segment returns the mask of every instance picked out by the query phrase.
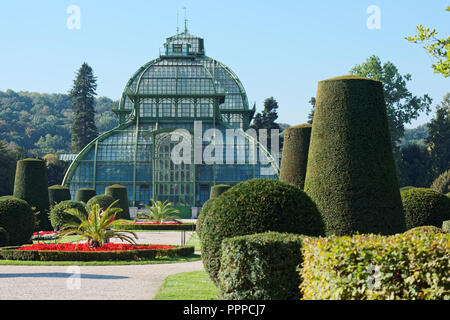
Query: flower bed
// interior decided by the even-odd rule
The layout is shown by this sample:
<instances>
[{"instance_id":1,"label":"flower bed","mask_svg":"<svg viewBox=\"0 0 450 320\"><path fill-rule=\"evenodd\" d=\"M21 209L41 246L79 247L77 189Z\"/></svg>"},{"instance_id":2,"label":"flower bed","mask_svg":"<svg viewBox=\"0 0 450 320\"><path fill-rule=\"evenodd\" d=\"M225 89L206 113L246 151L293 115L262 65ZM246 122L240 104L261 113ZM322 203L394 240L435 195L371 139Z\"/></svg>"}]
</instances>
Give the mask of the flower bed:
<instances>
[{"instance_id":1,"label":"flower bed","mask_svg":"<svg viewBox=\"0 0 450 320\"><path fill-rule=\"evenodd\" d=\"M151 230L158 231L180 231L184 230L187 231L191 231L195 230L195 223L156 223L136 222L133 223L128 223L117 226L116 225L116 229L121 230L127 230L146 231Z\"/></svg>"},{"instance_id":2,"label":"flower bed","mask_svg":"<svg viewBox=\"0 0 450 320\"><path fill-rule=\"evenodd\" d=\"M5 247L0 249L0 258L8 260L48 261L117 261L146 260L161 257L189 256L194 253L194 246L176 246L158 245L142 244L136 245L109 243L95 249L89 249L88 245L84 243L78 245L69 243L61 243L59 244L36 244L28 246Z\"/></svg>"},{"instance_id":3,"label":"flower bed","mask_svg":"<svg viewBox=\"0 0 450 320\"><path fill-rule=\"evenodd\" d=\"M15 250L31 251L35 250L54 251L115 251L136 250L159 249L171 249L175 248L174 246L162 245L134 245L119 243L109 243L105 244L101 247L94 248L90 248L88 243L75 244L73 243L60 243L56 244L35 244L27 246L23 246Z\"/></svg>"}]
</instances>

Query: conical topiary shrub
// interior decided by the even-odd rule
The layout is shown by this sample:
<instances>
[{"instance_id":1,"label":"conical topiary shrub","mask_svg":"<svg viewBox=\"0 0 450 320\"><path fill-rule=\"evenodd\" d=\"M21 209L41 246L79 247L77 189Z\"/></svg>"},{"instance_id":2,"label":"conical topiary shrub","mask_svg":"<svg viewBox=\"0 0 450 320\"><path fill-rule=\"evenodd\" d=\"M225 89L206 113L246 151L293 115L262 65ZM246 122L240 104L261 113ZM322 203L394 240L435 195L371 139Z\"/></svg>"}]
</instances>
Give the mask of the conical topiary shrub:
<instances>
[{"instance_id":1,"label":"conical topiary shrub","mask_svg":"<svg viewBox=\"0 0 450 320\"><path fill-rule=\"evenodd\" d=\"M405 223L392 150L382 84L381 82L361 77L345 76L319 82L318 87L305 182L305 191L317 205L325 224L327 235L348 235L356 233L394 234L405 231Z\"/></svg>"},{"instance_id":2,"label":"conical topiary shrub","mask_svg":"<svg viewBox=\"0 0 450 320\"><path fill-rule=\"evenodd\" d=\"M53 230L48 216L50 204L49 202L48 187L45 162L39 159L25 159L17 161L17 166L15 178L14 191L14 197L24 200L39 213L37 216L39 223L38 229L42 231L48 231Z\"/></svg>"},{"instance_id":3,"label":"conical topiary shrub","mask_svg":"<svg viewBox=\"0 0 450 320\"><path fill-rule=\"evenodd\" d=\"M48 188L49 201L51 207L63 201L70 200L71 200L71 196L69 188L59 185L54 185Z\"/></svg>"},{"instance_id":4,"label":"conical topiary shrub","mask_svg":"<svg viewBox=\"0 0 450 320\"><path fill-rule=\"evenodd\" d=\"M127 190L125 186L114 184L115 185L108 186L105 190L105 195L109 195L110 196L115 200L119 200L118 203L118 207L122 209L123 211L118 214L118 219L130 219L129 207L129 203L127 194Z\"/></svg>"},{"instance_id":5,"label":"conical topiary shrub","mask_svg":"<svg viewBox=\"0 0 450 320\"><path fill-rule=\"evenodd\" d=\"M312 124L302 124L285 129L281 163L279 180L293 184L303 189L305 179L307 164L308 153L310 142Z\"/></svg>"},{"instance_id":6,"label":"conical topiary shrub","mask_svg":"<svg viewBox=\"0 0 450 320\"><path fill-rule=\"evenodd\" d=\"M231 188L231 186L229 185L219 184L221 185L216 185L212 187L210 193L210 198L208 199L213 199L218 197L224 192Z\"/></svg>"},{"instance_id":7,"label":"conical topiary shrub","mask_svg":"<svg viewBox=\"0 0 450 320\"><path fill-rule=\"evenodd\" d=\"M97 195L95 189L89 188L80 188L82 189L78 189L76 193L75 200L78 201L86 203L92 198Z\"/></svg>"}]
</instances>

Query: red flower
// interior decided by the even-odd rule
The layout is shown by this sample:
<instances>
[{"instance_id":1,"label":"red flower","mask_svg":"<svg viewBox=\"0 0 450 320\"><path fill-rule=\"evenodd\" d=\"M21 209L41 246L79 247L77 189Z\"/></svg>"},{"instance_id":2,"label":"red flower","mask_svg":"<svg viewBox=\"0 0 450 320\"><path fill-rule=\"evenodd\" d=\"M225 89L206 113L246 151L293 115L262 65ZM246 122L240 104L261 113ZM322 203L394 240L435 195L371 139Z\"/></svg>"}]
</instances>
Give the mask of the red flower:
<instances>
[{"instance_id":1,"label":"red flower","mask_svg":"<svg viewBox=\"0 0 450 320\"><path fill-rule=\"evenodd\" d=\"M173 246L163 245L134 245L118 243L111 243L105 244L101 247L95 248L90 248L88 243L77 244L69 243L60 243L58 244L35 244L28 246L24 246L17 249L17 250L34 251L38 250L45 251L115 251L138 250L161 249L173 249Z\"/></svg>"}]
</instances>

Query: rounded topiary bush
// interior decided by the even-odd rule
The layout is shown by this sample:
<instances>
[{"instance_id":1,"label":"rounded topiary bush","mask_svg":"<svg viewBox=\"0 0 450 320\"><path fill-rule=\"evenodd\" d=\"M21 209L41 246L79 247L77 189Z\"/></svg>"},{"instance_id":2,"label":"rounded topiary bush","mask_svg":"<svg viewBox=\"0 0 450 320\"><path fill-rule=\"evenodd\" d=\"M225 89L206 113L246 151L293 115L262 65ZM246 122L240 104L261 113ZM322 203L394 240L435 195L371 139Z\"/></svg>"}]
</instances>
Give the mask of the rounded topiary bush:
<instances>
[{"instance_id":1,"label":"rounded topiary bush","mask_svg":"<svg viewBox=\"0 0 450 320\"><path fill-rule=\"evenodd\" d=\"M117 206L123 210L123 211L118 214L118 218L121 219L130 219L129 207L129 203L127 194L127 190L125 186L114 184L115 185L108 186L105 190L105 194L110 196L115 200L119 200L117 204Z\"/></svg>"},{"instance_id":2,"label":"rounded topiary bush","mask_svg":"<svg viewBox=\"0 0 450 320\"><path fill-rule=\"evenodd\" d=\"M401 193L405 217L406 226L407 230L417 227L424 226L434 226L439 228L442 226L443 222L450 219L450 198L441 193L431 189L421 188L416 188L405 191Z\"/></svg>"},{"instance_id":3,"label":"rounded topiary bush","mask_svg":"<svg viewBox=\"0 0 450 320\"><path fill-rule=\"evenodd\" d=\"M430 188L444 194L446 194L450 193L450 170L448 170L443 173L437 178L435 179Z\"/></svg>"},{"instance_id":4,"label":"rounded topiary bush","mask_svg":"<svg viewBox=\"0 0 450 320\"><path fill-rule=\"evenodd\" d=\"M82 188L77 190L75 198L76 201L80 201L86 203L92 198L97 195L95 189L89 188Z\"/></svg>"},{"instance_id":5,"label":"rounded topiary bush","mask_svg":"<svg viewBox=\"0 0 450 320\"><path fill-rule=\"evenodd\" d=\"M67 200L59 203L54 206L53 207L50 212L50 219L52 226L55 231L61 230L62 227L66 224L73 221L78 222L82 222L79 219L65 212L65 210L73 208L73 209L77 209L82 212L88 215L85 205L81 202L72 200Z\"/></svg>"},{"instance_id":6,"label":"rounded topiary bush","mask_svg":"<svg viewBox=\"0 0 450 320\"><path fill-rule=\"evenodd\" d=\"M286 128L284 131L284 139L281 162L280 173L279 180L291 183L298 186L302 189L304 188L305 177L306 173L308 153L309 149L312 125L310 124L304 124Z\"/></svg>"},{"instance_id":7,"label":"rounded topiary bush","mask_svg":"<svg viewBox=\"0 0 450 320\"><path fill-rule=\"evenodd\" d=\"M424 235L432 235L438 233L445 233L442 229L434 226L419 226L421 227L416 227L408 230L403 234L409 235L413 235L417 234Z\"/></svg>"},{"instance_id":8,"label":"rounded topiary bush","mask_svg":"<svg viewBox=\"0 0 450 320\"><path fill-rule=\"evenodd\" d=\"M42 231L48 230L52 230L52 229L48 214L50 205L49 200L47 179L45 162L39 159L26 159L17 161L14 189L14 197L24 200L39 213L37 216L39 223L38 229Z\"/></svg>"},{"instance_id":9,"label":"rounded topiary bush","mask_svg":"<svg viewBox=\"0 0 450 320\"><path fill-rule=\"evenodd\" d=\"M0 227L4 228L9 233L9 245L15 246L16 245L21 245L28 242L31 238L35 228L35 215L30 205L24 200L12 197L0 200Z\"/></svg>"},{"instance_id":10,"label":"rounded topiary bush","mask_svg":"<svg viewBox=\"0 0 450 320\"><path fill-rule=\"evenodd\" d=\"M412 186L406 186L401 188L400 187L400 192L406 191L412 189L416 187Z\"/></svg>"},{"instance_id":11,"label":"rounded topiary bush","mask_svg":"<svg viewBox=\"0 0 450 320\"><path fill-rule=\"evenodd\" d=\"M50 206L54 206L54 205L63 201L70 200L71 200L71 196L69 188L59 185L54 185L48 188L48 193Z\"/></svg>"},{"instance_id":12,"label":"rounded topiary bush","mask_svg":"<svg viewBox=\"0 0 450 320\"><path fill-rule=\"evenodd\" d=\"M442 225L442 230L447 233L450 233L450 220L447 220L443 222Z\"/></svg>"},{"instance_id":13,"label":"rounded topiary bush","mask_svg":"<svg viewBox=\"0 0 450 320\"><path fill-rule=\"evenodd\" d=\"M351 235L356 233L393 234L405 231L404 219L389 130L382 83L378 81L356 76L345 76L319 82L318 86L308 159L304 190L316 204L324 220L327 235Z\"/></svg>"},{"instance_id":14,"label":"rounded topiary bush","mask_svg":"<svg viewBox=\"0 0 450 320\"><path fill-rule=\"evenodd\" d=\"M7 231L2 227L0 227L0 247L7 246L9 243L9 235Z\"/></svg>"},{"instance_id":15,"label":"rounded topiary bush","mask_svg":"<svg viewBox=\"0 0 450 320\"><path fill-rule=\"evenodd\" d=\"M208 199L213 199L218 197L224 192L231 188L231 186L229 185L219 184L221 185L216 185L212 187L210 193L210 198Z\"/></svg>"},{"instance_id":16,"label":"rounded topiary bush","mask_svg":"<svg viewBox=\"0 0 450 320\"><path fill-rule=\"evenodd\" d=\"M108 195L96 195L89 200L86 205L88 211L90 211L91 207L95 204L99 204L99 205L102 210L106 210L115 200L112 196ZM116 207L118 207L117 202L115 206Z\"/></svg>"},{"instance_id":17,"label":"rounded topiary bush","mask_svg":"<svg viewBox=\"0 0 450 320\"><path fill-rule=\"evenodd\" d=\"M324 227L318 211L315 205L307 195L297 187L291 184L272 179L253 179L238 184L233 187L214 200L213 209L206 211L201 227L201 237L202 257L205 268L212 280L216 283L220 266L221 246L222 240L226 238L270 231L309 235L315 236L324 234Z\"/></svg>"}]
</instances>

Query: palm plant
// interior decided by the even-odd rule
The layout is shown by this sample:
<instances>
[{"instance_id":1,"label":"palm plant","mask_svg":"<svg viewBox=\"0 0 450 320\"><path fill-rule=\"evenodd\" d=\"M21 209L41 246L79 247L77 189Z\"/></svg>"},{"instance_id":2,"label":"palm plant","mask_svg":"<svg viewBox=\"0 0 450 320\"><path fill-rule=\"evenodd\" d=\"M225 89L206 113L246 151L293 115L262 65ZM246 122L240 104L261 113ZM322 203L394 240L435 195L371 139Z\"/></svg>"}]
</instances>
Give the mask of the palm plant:
<instances>
[{"instance_id":1,"label":"palm plant","mask_svg":"<svg viewBox=\"0 0 450 320\"><path fill-rule=\"evenodd\" d=\"M144 205L150 212L140 212L134 220L135 221L142 219L150 221L154 221L158 223L165 221L177 221L180 217L173 215L180 212L179 210L172 207L173 203L168 202L167 200L163 203L160 201L156 201L151 198L152 206Z\"/></svg>"},{"instance_id":2,"label":"palm plant","mask_svg":"<svg viewBox=\"0 0 450 320\"><path fill-rule=\"evenodd\" d=\"M93 204L89 212L87 217L85 213L84 213L74 208L67 209L65 212L79 219L82 223L70 222L62 226L60 235L61 239L66 236L75 234L79 236L77 243L83 239L88 241L90 248L94 248L103 246L103 244L108 242L112 238L116 238L134 244L136 243L131 236L133 236L136 240L138 237L134 232L128 231L117 231L113 228L128 221L121 219L117 219L117 214L123 210L120 208L112 208L118 200L110 205L105 211L102 211L99 204Z\"/></svg>"}]
</instances>

